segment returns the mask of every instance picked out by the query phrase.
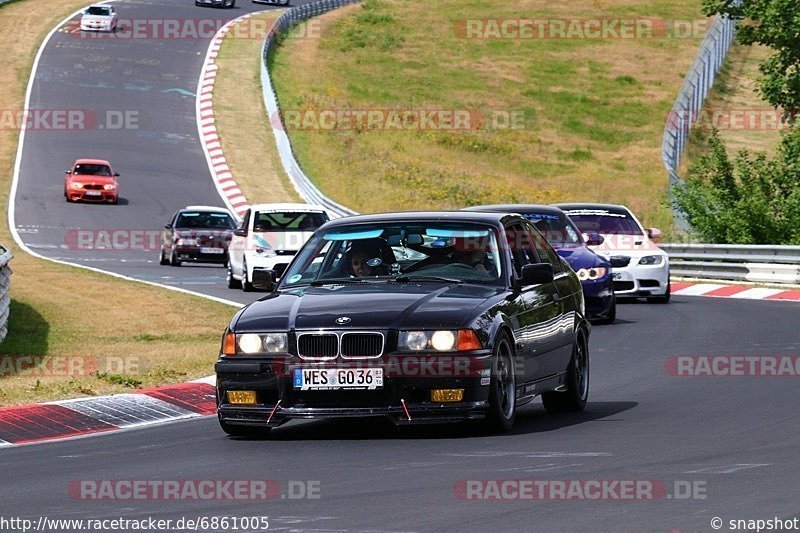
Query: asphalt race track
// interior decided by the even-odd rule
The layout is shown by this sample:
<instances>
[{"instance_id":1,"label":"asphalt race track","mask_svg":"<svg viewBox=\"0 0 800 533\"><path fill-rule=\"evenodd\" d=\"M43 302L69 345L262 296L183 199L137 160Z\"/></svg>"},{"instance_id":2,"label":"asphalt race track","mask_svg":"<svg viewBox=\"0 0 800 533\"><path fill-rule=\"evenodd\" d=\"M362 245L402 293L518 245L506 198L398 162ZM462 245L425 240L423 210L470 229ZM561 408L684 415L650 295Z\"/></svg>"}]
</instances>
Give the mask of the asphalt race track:
<instances>
[{"instance_id":1,"label":"asphalt race track","mask_svg":"<svg viewBox=\"0 0 800 533\"><path fill-rule=\"evenodd\" d=\"M84 129L32 128L25 134L15 206L17 230L25 243L34 251L45 256L246 303L258 297L226 288L223 269L219 266L186 264L179 268L159 266L156 235L176 209L191 204L225 206L212 181L198 136L195 113L195 91L211 35L201 34L202 38L114 38L107 35L82 34L70 23L53 35L40 58L28 108L35 110L87 110ZM63 172L79 157L108 159L120 175L120 205L90 205L65 202L63 195ZM223 21L270 7L242 1L233 9L196 8L191 1L139 0L115 4L123 26L125 20ZM117 236L117 249L99 249L105 236ZM119 35L148 36L145 32L121 31ZM79 235L76 230L92 232Z\"/></svg>"},{"instance_id":2,"label":"asphalt race track","mask_svg":"<svg viewBox=\"0 0 800 533\"><path fill-rule=\"evenodd\" d=\"M634 532L711 531L709 519L789 517L800 511L795 490L800 473L797 456L800 421L796 378L674 377L664 370L665 359L673 354L797 354L800 349L800 304L736 301L686 297L667 305L629 304L622 308L623 319L611 326L595 327L592 336L592 381L589 406L582 415L546 415L538 402L521 410L513 433L486 437L477 425L465 425L395 429L383 423L343 421L293 422L273 431L269 441L226 439L213 417L79 440L6 449L0 452L0 467L4 476L0 497L6 512L25 517L74 518L236 516L269 515L271 529L290 528L294 531L613 531ZM706 499L642 501L466 501L456 498L453 487L461 480L487 479L653 480L663 482L670 491L675 481L703 483ZM292 501L284 499L255 503L239 501L86 501L66 494L70 480L238 480L275 479L287 495L289 481L318 481L320 499Z\"/></svg>"},{"instance_id":3,"label":"asphalt race track","mask_svg":"<svg viewBox=\"0 0 800 533\"><path fill-rule=\"evenodd\" d=\"M33 519L146 518L162 519L269 516L270 529L298 531L609 531L631 532L712 531L711 518L734 519L792 518L800 513L796 487L800 474L797 447L800 436L798 377L686 377L671 375L667 358L676 355L800 356L800 303L676 297L669 305L623 304L614 325L594 327L590 340L591 374L590 402L583 414L547 415L538 401L522 409L511 434L487 436L477 424L396 429L382 422L331 421L292 422L272 432L269 441L228 439L212 417L82 439L0 449L2 515ZM221 206L197 138L193 98L171 88L194 93L207 42L199 40L135 41L83 40L57 32L41 58L30 106L53 109L140 110L144 126L137 130L56 132L30 131L26 135L16 207L17 226L26 244L43 255L244 302L255 297L225 288L221 267L159 267L156 251L80 251L66 244L70 229L159 228L176 207L196 202ZM143 499L116 501L83 499L68 487L80 480L265 480L278 481L282 495L266 503L216 499L205 501ZM651 482L666 489L657 500L479 501L459 498L465 480L631 480ZM62 198L62 173L75 157L108 157L122 174L120 206L67 205ZM233 11L194 9L192 1L117 3L122 17L233 17L254 8L246 1ZM319 498L293 500L300 482L310 482ZM689 494L675 489L694 486Z\"/></svg>"}]
</instances>

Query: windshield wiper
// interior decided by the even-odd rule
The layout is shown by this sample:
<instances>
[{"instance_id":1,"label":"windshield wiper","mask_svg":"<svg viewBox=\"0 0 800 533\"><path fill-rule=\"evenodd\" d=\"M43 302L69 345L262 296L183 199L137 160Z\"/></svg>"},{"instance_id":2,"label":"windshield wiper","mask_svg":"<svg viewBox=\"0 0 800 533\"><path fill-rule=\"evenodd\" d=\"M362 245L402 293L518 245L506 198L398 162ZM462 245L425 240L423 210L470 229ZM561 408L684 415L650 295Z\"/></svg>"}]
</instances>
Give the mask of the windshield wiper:
<instances>
[{"instance_id":1,"label":"windshield wiper","mask_svg":"<svg viewBox=\"0 0 800 533\"><path fill-rule=\"evenodd\" d=\"M320 286L333 284L350 283L364 283L366 280L363 278L331 278L327 279L316 279L310 282L310 286Z\"/></svg>"},{"instance_id":2,"label":"windshield wiper","mask_svg":"<svg viewBox=\"0 0 800 533\"><path fill-rule=\"evenodd\" d=\"M403 275L396 277L393 281L401 283L416 282L442 282L458 284L463 284L464 280L453 278L444 277L438 276L431 276L427 275L421 276L416 276Z\"/></svg>"}]
</instances>

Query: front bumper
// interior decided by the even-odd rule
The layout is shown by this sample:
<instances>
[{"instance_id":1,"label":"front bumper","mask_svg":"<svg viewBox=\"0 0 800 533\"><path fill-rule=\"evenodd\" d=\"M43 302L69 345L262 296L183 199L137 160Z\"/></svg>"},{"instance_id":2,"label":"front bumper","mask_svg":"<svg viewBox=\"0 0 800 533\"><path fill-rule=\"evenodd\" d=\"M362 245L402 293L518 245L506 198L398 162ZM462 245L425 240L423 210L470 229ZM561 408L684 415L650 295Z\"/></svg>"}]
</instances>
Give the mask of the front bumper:
<instances>
[{"instance_id":1,"label":"front bumper","mask_svg":"<svg viewBox=\"0 0 800 533\"><path fill-rule=\"evenodd\" d=\"M87 23L82 22L80 24L80 30L83 31L111 32L113 28L112 24Z\"/></svg>"},{"instance_id":2,"label":"front bumper","mask_svg":"<svg viewBox=\"0 0 800 533\"><path fill-rule=\"evenodd\" d=\"M603 318L608 316L614 303L614 292L612 276L607 274L607 277L602 279L581 281L584 296L586 315L588 319Z\"/></svg>"},{"instance_id":3,"label":"front bumper","mask_svg":"<svg viewBox=\"0 0 800 533\"><path fill-rule=\"evenodd\" d=\"M278 5L289 5L289 0L252 0L253 3L263 4Z\"/></svg>"},{"instance_id":4,"label":"front bumper","mask_svg":"<svg viewBox=\"0 0 800 533\"><path fill-rule=\"evenodd\" d=\"M176 247L176 255L178 260L188 262L211 263L225 264L227 261L227 254L225 248L220 248L224 251L220 253L207 253L201 252L201 248L206 248L201 246L191 247L180 247Z\"/></svg>"},{"instance_id":5,"label":"front bumper","mask_svg":"<svg viewBox=\"0 0 800 533\"><path fill-rule=\"evenodd\" d=\"M276 265L281 264L288 265L294 258L295 254L281 254L271 257L263 256L253 253L249 253L246 257L248 272L248 279L253 280L253 270L274 270Z\"/></svg>"},{"instance_id":6,"label":"front bumper","mask_svg":"<svg viewBox=\"0 0 800 533\"><path fill-rule=\"evenodd\" d=\"M666 260L660 265L634 265L626 267L613 267L612 271L615 294L619 297L637 297L660 296L665 295L668 289L669 279L669 265ZM638 261L634 257L631 262Z\"/></svg>"},{"instance_id":7,"label":"front bumper","mask_svg":"<svg viewBox=\"0 0 800 533\"><path fill-rule=\"evenodd\" d=\"M468 360L468 364L448 365L443 363L442 368L459 368L464 370L445 375L421 375L420 367L393 363L385 358L343 363L312 363L294 358L281 361L264 361L250 360L242 362L221 358L215 366L217 377L217 403L219 420L234 425L277 427L292 419L316 419L350 417L384 417L397 424L416 424L450 422L484 418L488 409L489 379L491 354L460 358ZM291 376L296 368L326 368L379 367L384 369L384 387L376 390L301 390L295 388ZM431 389L464 389L462 401L449 403L431 402ZM226 392L237 390L256 390L256 405L230 404Z\"/></svg>"},{"instance_id":8,"label":"front bumper","mask_svg":"<svg viewBox=\"0 0 800 533\"><path fill-rule=\"evenodd\" d=\"M118 197L118 193L115 191L108 191L104 190L96 191L95 190L91 191L84 189L68 189L67 194L71 202L72 201L80 201L102 203L109 202L107 203L112 203L116 201ZM92 192L99 192L99 195L87 194Z\"/></svg>"}]
</instances>

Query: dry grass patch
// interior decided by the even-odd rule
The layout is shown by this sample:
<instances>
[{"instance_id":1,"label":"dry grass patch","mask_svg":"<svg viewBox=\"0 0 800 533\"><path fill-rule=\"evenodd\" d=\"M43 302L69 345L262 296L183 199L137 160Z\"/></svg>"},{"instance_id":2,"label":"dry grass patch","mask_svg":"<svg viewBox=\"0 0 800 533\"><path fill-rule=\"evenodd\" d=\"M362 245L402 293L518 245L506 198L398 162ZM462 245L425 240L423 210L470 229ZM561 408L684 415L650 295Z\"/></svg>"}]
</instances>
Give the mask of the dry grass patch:
<instances>
[{"instance_id":1,"label":"dry grass patch","mask_svg":"<svg viewBox=\"0 0 800 533\"><path fill-rule=\"evenodd\" d=\"M232 315L232 307L202 299L32 258L15 246L5 223L0 228L0 243L13 251L12 302L9 335L0 346L0 406L80 396L129 391L133 388L179 382L211 374L219 347L219 336ZM58 3L24 0L0 7L0 34L14 37L0 41L0 54L3 58L3 75L0 79L0 109L22 110L28 77L37 48L50 29L68 14L89 3L85 0L64 0ZM19 132L0 128L0 204L4 212L7 207ZM14 373L16 356L38 356L39 370L27 373ZM84 358L93 363L76 372L57 370L62 362Z\"/></svg>"},{"instance_id":2,"label":"dry grass patch","mask_svg":"<svg viewBox=\"0 0 800 533\"><path fill-rule=\"evenodd\" d=\"M393 0L368 0L362 4L321 16L322 40L287 40L271 59L273 76L282 108L307 110L320 101L329 109L400 109L479 110L484 126L459 132L448 128L398 131L378 128L326 130L296 129L289 134L304 171L333 199L362 212L435 208L453 208L490 202L604 201L625 203L640 214L648 226L671 227L671 215L664 203L667 181L661 158L661 142L665 119L699 44L699 39L558 39L512 40L464 39L456 31L460 20L496 18L701 19L699 5L680 1L633 0L554 2L535 0L511 3L492 0L475 3L447 0L431 4ZM502 119L513 114L523 117L521 128L503 128Z\"/></svg>"},{"instance_id":3,"label":"dry grass patch","mask_svg":"<svg viewBox=\"0 0 800 533\"><path fill-rule=\"evenodd\" d=\"M214 89L214 104L215 120L224 153L236 181L250 203L285 202L297 201L299 197L283 171L262 97L260 74L262 40L254 38L237 39L234 32L230 32L223 41L217 60L219 67ZM248 24L254 19L271 21L276 19L280 12L272 11L249 18Z\"/></svg>"}]
</instances>

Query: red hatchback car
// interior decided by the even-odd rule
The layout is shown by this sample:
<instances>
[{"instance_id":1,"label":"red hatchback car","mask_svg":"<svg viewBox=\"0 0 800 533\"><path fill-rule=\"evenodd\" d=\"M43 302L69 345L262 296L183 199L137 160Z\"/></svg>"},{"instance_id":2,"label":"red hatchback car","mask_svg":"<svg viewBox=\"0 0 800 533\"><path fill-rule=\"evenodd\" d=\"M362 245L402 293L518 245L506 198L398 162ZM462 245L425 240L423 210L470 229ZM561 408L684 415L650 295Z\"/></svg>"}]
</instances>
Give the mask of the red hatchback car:
<instances>
[{"instance_id":1,"label":"red hatchback car","mask_svg":"<svg viewBox=\"0 0 800 533\"><path fill-rule=\"evenodd\" d=\"M77 159L70 170L65 171L64 195L67 202L77 201L81 200L85 201L117 204L119 199L117 178L120 174L114 171L108 161L96 159Z\"/></svg>"}]
</instances>

